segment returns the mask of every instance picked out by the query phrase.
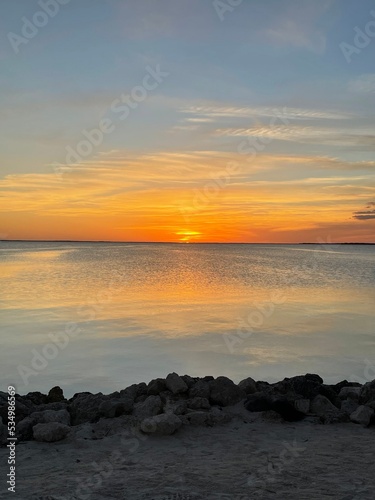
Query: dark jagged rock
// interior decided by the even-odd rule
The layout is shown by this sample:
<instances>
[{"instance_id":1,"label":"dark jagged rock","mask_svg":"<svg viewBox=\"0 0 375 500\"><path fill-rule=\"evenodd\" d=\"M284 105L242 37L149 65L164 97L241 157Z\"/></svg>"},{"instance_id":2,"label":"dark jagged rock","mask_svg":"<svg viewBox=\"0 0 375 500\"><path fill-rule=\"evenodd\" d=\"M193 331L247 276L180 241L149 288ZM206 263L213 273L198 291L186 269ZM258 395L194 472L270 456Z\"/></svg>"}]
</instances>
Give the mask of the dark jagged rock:
<instances>
[{"instance_id":1,"label":"dark jagged rock","mask_svg":"<svg viewBox=\"0 0 375 500\"><path fill-rule=\"evenodd\" d=\"M63 391L60 387L56 386L49 391L47 398L47 402L52 403L65 401L65 397L64 396Z\"/></svg>"},{"instance_id":2,"label":"dark jagged rock","mask_svg":"<svg viewBox=\"0 0 375 500\"><path fill-rule=\"evenodd\" d=\"M188 387L186 383L184 381L178 374L173 372L173 373L168 374L167 378L166 379L166 386L169 391L176 395L185 393L188 391Z\"/></svg>"},{"instance_id":3,"label":"dark jagged rock","mask_svg":"<svg viewBox=\"0 0 375 500\"><path fill-rule=\"evenodd\" d=\"M245 392L233 382L233 381L226 377L219 377L214 380L209 382L210 390L210 394L209 399L211 403L215 405L226 406L233 405L237 403L246 397Z\"/></svg>"},{"instance_id":4,"label":"dark jagged rock","mask_svg":"<svg viewBox=\"0 0 375 500\"><path fill-rule=\"evenodd\" d=\"M257 392L257 385L255 381L255 380L250 377L249 377L239 382L238 386L247 394L252 394L256 392Z\"/></svg>"},{"instance_id":5,"label":"dark jagged rock","mask_svg":"<svg viewBox=\"0 0 375 500\"><path fill-rule=\"evenodd\" d=\"M96 422L100 419L99 407L102 402L108 400L108 397L103 395L102 393L94 394L83 393L75 397L68 407L68 410L71 416L72 425L76 425L81 424L87 422Z\"/></svg>"},{"instance_id":6,"label":"dark jagged rock","mask_svg":"<svg viewBox=\"0 0 375 500\"><path fill-rule=\"evenodd\" d=\"M246 409L251 412L257 412L268 411L272 409L272 400L271 396L263 392L258 392L248 396L244 404Z\"/></svg>"},{"instance_id":7,"label":"dark jagged rock","mask_svg":"<svg viewBox=\"0 0 375 500\"><path fill-rule=\"evenodd\" d=\"M292 422L302 420L305 416L305 414L296 409L293 404L289 402L286 398L280 398L273 401L272 402L271 410L276 412L281 415L284 420Z\"/></svg>"},{"instance_id":8,"label":"dark jagged rock","mask_svg":"<svg viewBox=\"0 0 375 500\"><path fill-rule=\"evenodd\" d=\"M331 386L335 391L338 395L343 387L361 387L361 384L356 382L349 382L346 380L345 380Z\"/></svg>"},{"instance_id":9,"label":"dark jagged rock","mask_svg":"<svg viewBox=\"0 0 375 500\"><path fill-rule=\"evenodd\" d=\"M133 399L135 401L139 398L145 396L147 397L147 385L143 382L138 384L133 384L130 386L120 391L120 397L129 397Z\"/></svg>"},{"instance_id":10,"label":"dark jagged rock","mask_svg":"<svg viewBox=\"0 0 375 500\"><path fill-rule=\"evenodd\" d=\"M375 400L375 380L372 381L367 383L362 387L359 398L360 405L364 405L369 402Z\"/></svg>"},{"instance_id":11,"label":"dark jagged rock","mask_svg":"<svg viewBox=\"0 0 375 500\"><path fill-rule=\"evenodd\" d=\"M189 398L199 397L207 399L210 397L210 386L208 381L200 380L198 380L189 390L188 392Z\"/></svg>"},{"instance_id":12,"label":"dark jagged rock","mask_svg":"<svg viewBox=\"0 0 375 500\"><path fill-rule=\"evenodd\" d=\"M48 402L48 396L39 392L30 392L23 398L29 400L32 404L36 405L47 404Z\"/></svg>"},{"instance_id":13,"label":"dark jagged rock","mask_svg":"<svg viewBox=\"0 0 375 500\"><path fill-rule=\"evenodd\" d=\"M167 389L166 383L165 379L159 378L151 380L147 387L147 395L159 395L159 394Z\"/></svg>"}]
</instances>

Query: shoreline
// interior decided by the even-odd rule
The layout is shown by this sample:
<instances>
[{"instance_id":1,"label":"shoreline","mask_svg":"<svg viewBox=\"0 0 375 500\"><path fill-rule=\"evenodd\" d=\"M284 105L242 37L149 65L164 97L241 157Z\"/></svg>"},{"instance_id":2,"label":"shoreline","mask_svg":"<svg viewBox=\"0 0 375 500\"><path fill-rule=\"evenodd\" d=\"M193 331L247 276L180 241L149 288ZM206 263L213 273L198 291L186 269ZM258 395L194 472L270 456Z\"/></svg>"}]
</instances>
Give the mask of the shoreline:
<instances>
[{"instance_id":1,"label":"shoreline","mask_svg":"<svg viewBox=\"0 0 375 500\"><path fill-rule=\"evenodd\" d=\"M371 438L374 434L375 380L364 385L346 380L334 385L326 385L318 375L310 374L285 379L272 384L247 378L237 384L225 377L192 377L171 373L167 377L129 386L121 391L110 394L77 393L67 401L59 387L52 388L48 395L37 392L15 397L16 431L16 498L51 500L103 500L107 498L145 500L234 499L267 498L318 499L326 497L371 499L375 485L370 465L373 454ZM0 460L7 455L4 423L0 428L1 447ZM5 424L6 393L0 392L0 414ZM0 495L6 492L1 482ZM318 478L310 477L314 470Z\"/></svg>"}]
</instances>

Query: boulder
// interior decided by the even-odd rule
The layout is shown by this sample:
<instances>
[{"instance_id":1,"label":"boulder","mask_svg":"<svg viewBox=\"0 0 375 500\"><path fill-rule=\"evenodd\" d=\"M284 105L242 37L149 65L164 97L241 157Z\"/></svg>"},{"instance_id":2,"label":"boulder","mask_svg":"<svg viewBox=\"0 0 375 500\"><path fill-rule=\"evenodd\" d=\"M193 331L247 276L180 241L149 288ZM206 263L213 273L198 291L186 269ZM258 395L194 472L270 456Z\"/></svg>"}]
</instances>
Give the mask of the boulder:
<instances>
[{"instance_id":1,"label":"boulder","mask_svg":"<svg viewBox=\"0 0 375 500\"><path fill-rule=\"evenodd\" d=\"M48 403L48 399L47 395L43 394L39 392L29 392L24 398L29 400L30 401L35 405L47 404Z\"/></svg>"},{"instance_id":2,"label":"boulder","mask_svg":"<svg viewBox=\"0 0 375 500\"><path fill-rule=\"evenodd\" d=\"M342 388L345 387L362 387L362 385L356 382L350 382L346 380L344 380L330 387L333 387L337 394L339 394Z\"/></svg>"},{"instance_id":3,"label":"boulder","mask_svg":"<svg viewBox=\"0 0 375 500\"><path fill-rule=\"evenodd\" d=\"M182 394L187 392L188 391L188 387L186 383L184 381L178 374L173 372L168 375L166 379L166 386L169 391L176 395L177 394Z\"/></svg>"},{"instance_id":4,"label":"boulder","mask_svg":"<svg viewBox=\"0 0 375 500\"><path fill-rule=\"evenodd\" d=\"M181 377L184 382L185 382L189 389L195 384L196 381L197 380L192 377L188 375L185 375L181 376Z\"/></svg>"},{"instance_id":5,"label":"boulder","mask_svg":"<svg viewBox=\"0 0 375 500\"><path fill-rule=\"evenodd\" d=\"M162 409L162 401L160 396L149 396L144 402L138 403L134 406L133 415L142 420L146 418L155 416L161 413Z\"/></svg>"},{"instance_id":6,"label":"boulder","mask_svg":"<svg viewBox=\"0 0 375 500\"><path fill-rule=\"evenodd\" d=\"M228 406L233 405L237 403L246 397L246 393L230 379L222 376L214 380L209 382L210 390L210 397L209 399L211 404L222 406Z\"/></svg>"},{"instance_id":7,"label":"boulder","mask_svg":"<svg viewBox=\"0 0 375 500\"><path fill-rule=\"evenodd\" d=\"M256 392L257 392L257 386L255 380L250 377L247 378L243 380L238 384L239 388L243 390L246 394L252 394Z\"/></svg>"},{"instance_id":8,"label":"boulder","mask_svg":"<svg viewBox=\"0 0 375 500\"><path fill-rule=\"evenodd\" d=\"M27 400L23 402L21 398L17 398L15 402L15 422L17 423L22 420L31 413L34 407L32 403ZM2 418L5 425L8 421L8 403L6 399L6 402L0 406L0 418Z\"/></svg>"},{"instance_id":9,"label":"boulder","mask_svg":"<svg viewBox=\"0 0 375 500\"><path fill-rule=\"evenodd\" d=\"M84 423L89 422L93 423L98 421L100 417L99 407L102 402L109 398L101 393L96 394L86 393L80 393L82 394L75 395L72 401L68 407L68 410L71 416L72 425L78 425Z\"/></svg>"},{"instance_id":10,"label":"boulder","mask_svg":"<svg viewBox=\"0 0 375 500\"><path fill-rule=\"evenodd\" d=\"M364 405L368 402L375 400L375 380L372 381L367 383L363 386L362 386L359 398L359 404Z\"/></svg>"},{"instance_id":11,"label":"boulder","mask_svg":"<svg viewBox=\"0 0 375 500\"><path fill-rule=\"evenodd\" d=\"M294 406L297 411L306 415L309 414L310 410L310 407L311 403L309 399L296 399L294 402Z\"/></svg>"},{"instance_id":12,"label":"boulder","mask_svg":"<svg viewBox=\"0 0 375 500\"><path fill-rule=\"evenodd\" d=\"M296 376L285 380L275 385L280 386L284 385L284 389L285 393L289 392L293 392L301 396L306 399L312 399L320 393L321 387L323 383L323 379L319 375L311 374L305 374L307 375Z\"/></svg>"},{"instance_id":13,"label":"boulder","mask_svg":"<svg viewBox=\"0 0 375 500\"><path fill-rule=\"evenodd\" d=\"M181 427L182 423L181 419L172 413L162 414L147 418L141 422L141 431L147 434L160 435L170 435L172 434Z\"/></svg>"},{"instance_id":14,"label":"boulder","mask_svg":"<svg viewBox=\"0 0 375 500\"><path fill-rule=\"evenodd\" d=\"M197 410L202 409L210 409L210 404L208 399L199 397L194 397L196 398L188 399L186 403L188 408Z\"/></svg>"},{"instance_id":15,"label":"boulder","mask_svg":"<svg viewBox=\"0 0 375 500\"><path fill-rule=\"evenodd\" d=\"M249 395L244 403L246 409L251 412L257 412L268 411L272 409L272 400L271 396L266 393L262 392L259 392Z\"/></svg>"},{"instance_id":16,"label":"boulder","mask_svg":"<svg viewBox=\"0 0 375 500\"><path fill-rule=\"evenodd\" d=\"M362 387L343 387L340 391L338 396L340 400L352 399L353 400L358 401L360 396L361 391Z\"/></svg>"},{"instance_id":17,"label":"boulder","mask_svg":"<svg viewBox=\"0 0 375 500\"><path fill-rule=\"evenodd\" d=\"M53 403L65 401L63 391L59 386L55 386L50 390L48 394L47 399L49 403Z\"/></svg>"},{"instance_id":18,"label":"boulder","mask_svg":"<svg viewBox=\"0 0 375 500\"><path fill-rule=\"evenodd\" d=\"M133 399L135 402L139 397L146 396L147 396L147 385L143 382L138 384L133 384L125 389L121 390L119 394L121 398L125 397Z\"/></svg>"},{"instance_id":19,"label":"boulder","mask_svg":"<svg viewBox=\"0 0 375 500\"><path fill-rule=\"evenodd\" d=\"M35 424L34 420L30 417L26 417L16 425L16 433L18 440L23 441L25 441L32 440L33 436L33 427Z\"/></svg>"},{"instance_id":20,"label":"boulder","mask_svg":"<svg viewBox=\"0 0 375 500\"><path fill-rule=\"evenodd\" d=\"M296 409L294 403L289 401L285 398L279 397L281 398L273 398L270 409L275 412L282 416L283 419L289 422L302 420L306 415L300 411Z\"/></svg>"},{"instance_id":21,"label":"boulder","mask_svg":"<svg viewBox=\"0 0 375 500\"><path fill-rule=\"evenodd\" d=\"M360 424L366 427L369 426L373 418L374 414L375 413L373 409L368 407L364 405L360 405L350 416L350 420L355 423Z\"/></svg>"},{"instance_id":22,"label":"boulder","mask_svg":"<svg viewBox=\"0 0 375 500\"><path fill-rule=\"evenodd\" d=\"M2 418L0 416L0 446L4 445L7 443L8 431L7 426L3 424Z\"/></svg>"},{"instance_id":23,"label":"boulder","mask_svg":"<svg viewBox=\"0 0 375 500\"><path fill-rule=\"evenodd\" d=\"M105 400L101 402L98 409L100 416L107 418L116 418L122 415L127 414L131 414L134 406L132 398L123 398L121 399L113 399Z\"/></svg>"},{"instance_id":24,"label":"boulder","mask_svg":"<svg viewBox=\"0 0 375 500\"><path fill-rule=\"evenodd\" d=\"M190 388L188 394L190 398L199 397L209 399L210 395L210 386L208 381L199 380Z\"/></svg>"},{"instance_id":25,"label":"boulder","mask_svg":"<svg viewBox=\"0 0 375 500\"><path fill-rule=\"evenodd\" d=\"M147 395L159 395L159 394L167 389L166 383L165 379L160 378L156 378L158 379L151 380L147 387Z\"/></svg>"},{"instance_id":26,"label":"boulder","mask_svg":"<svg viewBox=\"0 0 375 500\"><path fill-rule=\"evenodd\" d=\"M49 423L42 423L38 424L33 427L33 436L36 441L47 442L56 442L62 440L66 438L70 431L70 427L66 425L60 423L54 422Z\"/></svg>"},{"instance_id":27,"label":"boulder","mask_svg":"<svg viewBox=\"0 0 375 500\"><path fill-rule=\"evenodd\" d=\"M210 417L209 413L201 411L193 411L195 412L190 412L185 415L186 420L188 424L195 425L206 425L210 422Z\"/></svg>"},{"instance_id":28,"label":"boulder","mask_svg":"<svg viewBox=\"0 0 375 500\"><path fill-rule=\"evenodd\" d=\"M352 399L346 399L348 400L342 401L341 406L341 411L346 415L350 416L352 413L356 411L359 406L359 405L357 402Z\"/></svg>"},{"instance_id":29,"label":"boulder","mask_svg":"<svg viewBox=\"0 0 375 500\"><path fill-rule=\"evenodd\" d=\"M322 395L317 395L314 399L311 404L311 412L317 416L325 418L338 417L340 413L337 407L333 405L329 399Z\"/></svg>"},{"instance_id":30,"label":"boulder","mask_svg":"<svg viewBox=\"0 0 375 500\"><path fill-rule=\"evenodd\" d=\"M56 422L64 424L69 426L71 422L70 414L66 409L57 411L50 410L39 412L33 412L29 417L34 423L34 425L40 423L45 423Z\"/></svg>"}]
</instances>

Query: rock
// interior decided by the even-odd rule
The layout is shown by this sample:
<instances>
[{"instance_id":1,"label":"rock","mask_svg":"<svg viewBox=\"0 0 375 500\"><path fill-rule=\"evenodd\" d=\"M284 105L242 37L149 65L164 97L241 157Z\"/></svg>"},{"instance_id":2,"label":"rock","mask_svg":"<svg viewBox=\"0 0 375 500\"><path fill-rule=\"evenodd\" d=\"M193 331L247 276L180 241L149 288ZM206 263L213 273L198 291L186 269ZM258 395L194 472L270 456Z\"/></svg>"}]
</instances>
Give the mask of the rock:
<instances>
[{"instance_id":1,"label":"rock","mask_svg":"<svg viewBox=\"0 0 375 500\"><path fill-rule=\"evenodd\" d=\"M332 386L330 387L333 387L337 394L339 394L342 388L345 387L362 387L361 384L354 382L349 382L346 380L340 382L339 383Z\"/></svg>"},{"instance_id":2,"label":"rock","mask_svg":"<svg viewBox=\"0 0 375 500\"><path fill-rule=\"evenodd\" d=\"M69 413L66 409L57 411L49 410L41 412L33 412L29 417L34 423L34 425L40 423L45 423L56 422L64 424L69 426L71 422L71 418Z\"/></svg>"},{"instance_id":3,"label":"rock","mask_svg":"<svg viewBox=\"0 0 375 500\"><path fill-rule=\"evenodd\" d=\"M179 375L173 372L168 375L166 379L166 388L174 394L180 394L184 393L188 391L188 387L186 383L184 381Z\"/></svg>"},{"instance_id":4,"label":"rock","mask_svg":"<svg viewBox=\"0 0 375 500\"><path fill-rule=\"evenodd\" d=\"M345 414L349 416L354 412L356 411L359 406L357 402L352 399L347 399L349 400L342 401L341 406L341 411L345 413Z\"/></svg>"},{"instance_id":5,"label":"rock","mask_svg":"<svg viewBox=\"0 0 375 500\"><path fill-rule=\"evenodd\" d=\"M201 380L199 380L190 388L188 394L190 398L199 397L207 399L209 399L210 395L210 389L209 382Z\"/></svg>"},{"instance_id":6,"label":"rock","mask_svg":"<svg viewBox=\"0 0 375 500\"><path fill-rule=\"evenodd\" d=\"M184 382L185 382L189 389L195 384L196 381L197 380L192 377L188 375L185 375L181 376L181 377Z\"/></svg>"},{"instance_id":7,"label":"rock","mask_svg":"<svg viewBox=\"0 0 375 500\"><path fill-rule=\"evenodd\" d=\"M296 409L293 403L289 402L286 398L278 398L272 400L271 406L271 410L276 412L281 415L284 420L292 422L293 421L297 421L302 420L305 416L305 414Z\"/></svg>"},{"instance_id":8,"label":"rock","mask_svg":"<svg viewBox=\"0 0 375 500\"><path fill-rule=\"evenodd\" d=\"M340 391L338 396L340 400L352 399L353 400L358 401L361 391L362 387L343 387Z\"/></svg>"},{"instance_id":9,"label":"rock","mask_svg":"<svg viewBox=\"0 0 375 500\"><path fill-rule=\"evenodd\" d=\"M162 409L162 402L160 396L149 396L144 402L136 404L133 411L133 415L137 417L142 420L149 417L155 416L161 413Z\"/></svg>"},{"instance_id":10,"label":"rock","mask_svg":"<svg viewBox=\"0 0 375 500\"><path fill-rule=\"evenodd\" d=\"M170 435L172 434L181 427L182 423L181 419L172 413L157 415L153 417L147 418L141 423L141 429L144 433L148 434L159 435Z\"/></svg>"},{"instance_id":11,"label":"rock","mask_svg":"<svg viewBox=\"0 0 375 500\"><path fill-rule=\"evenodd\" d=\"M268 411L272 409L272 398L267 394L263 392L258 392L248 396L244 404L246 409L251 412L257 412Z\"/></svg>"},{"instance_id":12,"label":"rock","mask_svg":"<svg viewBox=\"0 0 375 500\"><path fill-rule=\"evenodd\" d=\"M188 423L192 425L207 425L210 419L210 417L209 413L201 411L196 411L194 412L190 412L185 415L185 417Z\"/></svg>"},{"instance_id":13,"label":"rock","mask_svg":"<svg viewBox=\"0 0 375 500\"><path fill-rule=\"evenodd\" d=\"M100 416L103 416L105 418L116 418L122 415L127 414L131 414L133 409L134 404L132 399L128 398L121 399L115 399L105 400L101 402L98 409Z\"/></svg>"},{"instance_id":14,"label":"rock","mask_svg":"<svg viewBox=\"0 0 375 500\"><path fill-rule=\"evenodd\" d=\"M65 401L63 391L60 387L56 386L49 391L47 398L49 403L53 403Z\"/></svg>"},{"instance_id":15,"label":"rock","mask_svg":"<svg viewBox=\"0 0 375 500\"><path fill-rule=\"evenodd\" d=\"M32 403L26 400L24 402L21 398L17 398L15 402L15 422L18 423L30 414L34 407ZM5 425L8 421L8 404L6 399L6 403L0 407L0 418L2 418Z\"/></svg>"},{"instance_id":16,"label":"rock","mask_svg":"<svg viewBox=\"0 0 375 500\"><path fill-rule=\"evenodd\" d=\"M323 383L323 379L319 376L314 374L308 374L294 377L285 379L281 383L275 384L280 387L284 386L284 393L293 392L301 396L306 399L312 399L320 393L321 387Z\"/></svg>"},{"instance_id":17,"label":"rock","mask_svg":"<svg viewBox=\"0 0 375 500\"><path fill-rule=\"evenodd\" d=\"M310 412L310 406L311 404L309 399L296 399L294 402L294 406L296 410L306 415Z\"/></svg>"},{"instance_id":18,"label":"rock","mask_svg":"<svg viewBox=\"0 0 375 500\"><path fill-rule=\"evenodd\" d=\"M256 392L257 392L257 386L255 380L250 377L248 377L240 382L238 385L246 394L252 394Z\"/></svg>"},{"instance_id":19,"label":"rock","mask_svg":"<svg viewBox=\"0 0 375 500\"><path fill-rule=\"evenodd\" d=\"M337 392L330 386L323 384L322 383L319 390L319 394L324 396L328 399L329 399L331 403L339 409L341 405L341 401L338 396Z\"/></svg>"},{"instance_id":20,"label":"rock","mask_svg":"<svg viewBox=\"0 0 375 500\"><path fill-rule=\"evenodd\" d=\"M96 394L86 393L82 393L75 396L72 401L68 407L68 410L71 416L72 425L78 425L84 423L89 422L93 423L98 421L100 417L99 407L102 402L109 398L101 393Z\"/></svg>"},{"instance_id":21,"label":"rock","mask_svg":"<svg viewBox=\"0 0 375 500\"><path fill-rule=\"evenodd\" d=\"M311 412L314 414L324 418L338 417L340 413L337 407L333 405L329 399L322 395L317 395L314 399L311 404Z\"/></svg>"},{"instance_id":22,"label":"rock","mask_svg":"<svg viewBox=\"0 0 375 500\"><path fill-rule=\"evenodd\" d=\"M36 441L47 442L54 442L62 440L66 438L70 431L70 427L66 425L60 423L54 422L49 423L42 423L38 424L33 427L33 436Z\"/></svg>"},{"instance_id":23,"label":"rock","mask_svg":"<svg viewBox=\"0 0 375 500\"><path fill-rule=\"evenodd\" d=\"M67 410L68 406L67 402L57 402L55 403L50 403L38 405L37 407L34 407L33 411L41 411L54 410L52 411Z\"/></svg>"},{"instance_id":24,"label":"rock","mask_svg":"<svg viewBox=\"0 0 375 500\"><path fill-rule=\"evenodd\" d=\"M226 377L219 377L214 380L209 382L210 390L210 403L215 405L226 406L234 405L246 397L245 392L239 387L233 383L233 381Z\"/></svg>"},{"instance_id":25,"label":"rock","mask_svg":"<svg viewBox=\"0 0 375 500\"><path fill-rule=\"evenodd\" d=\"M134 384L120 391L120 398L126 397L129 398L134 399L132 400L136 401L138 397L147 396L147 385L143 382L138 384Z\"/></svg>"},{"instance_id":26,"label":"rock","mask_svg":"<svg viewBox=\"0 0 375 500\"><path fill-rule=\"evenodd\" d=\"M362 386L359 399L359 404L364 405L368 402L375 400L375 380L372 381L367 383L363 386Z\"/></svg>"},{"instance_id":27,"label":"rock","mask_svg":"<svg viewBox=\"0 0 375 500\"><path fill-rule=\"evenodd\" d=\"M350 416L350 420L355 423L360 424L366 427L369 426L375 413L373 409L368 407L364 405L360 405Z\"/></svg>"},{"instance_id":28,"label":"rock","mask_svg":"<svg viewBox=\"0 0 375 500\"><path fill-rule=\"evenodd\" d=\"M202 409L210 409L210 404L207 398L195 397L195 398L189 399L186 403L188 408L197 410Z\"/></svg>"},{"instance_id":29,"label":"rock","mask_svg":"<svg viewBox=\"0 0 375 500\"><path fill-rule=\"evenodd\" d=\"M48 399L47 395L43 394L39 392L29 392L24 398L29 400L30 401L35 405L47 404L48 403Z\"/></svg>"},{"instance_id":30,"label":"rock","mask_svg":"<svg viewBox=\"0 0 375 500\"><path fill-rule=\"evenodd\" d=\"M176 402L172 401L168 401L165 406L164 408L164 412L167 413L173 413L176 415L183 415L188 411L187 402L188 401L178 401Z\"/></svg>"},{"instance_id":31,"label":"rock","mask_svg":"<svg viewBox=\"0 0 375 500\"><path fill-rule=\"evenodd\" d=\"M150 382L147 387L147 395L159 395L159 394L167 389L166 383L165 379L159 378L158 378L151 381Z\"/></svg>"},{"instance_id":32,"label":"rock","mask_svg":"<svg viewBox=\"0 0 375 500\"><path fill-rule=\"evenodd\" d=\"M17 423L16 428L16 433L18 440L26 441L31 440L32 440L33 436L33 427L35 424L34 420L30 417L26 417L21 421Z\"/></svg>"},{"instance_id":33,"label":"rock","mask_svg":"<svg viewBox=\"0 0 375 500\"><path fill-rule=\"evenodd\" d=\"M1 417L0 418L0 446L7 444L8 431L7 426L3 424L3 421Z\"/></svg>"}]
</instances>

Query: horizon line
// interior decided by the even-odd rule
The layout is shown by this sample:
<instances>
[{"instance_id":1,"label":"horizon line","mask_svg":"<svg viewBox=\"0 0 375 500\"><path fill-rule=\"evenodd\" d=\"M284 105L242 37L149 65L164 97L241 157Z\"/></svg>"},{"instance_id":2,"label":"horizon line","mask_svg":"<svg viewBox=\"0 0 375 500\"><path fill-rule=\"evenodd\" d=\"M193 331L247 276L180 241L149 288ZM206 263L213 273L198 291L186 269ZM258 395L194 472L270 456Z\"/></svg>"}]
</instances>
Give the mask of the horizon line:
<instances>
[{"instance_id":1,"label":"horizon line","mask_svg":"<svg viewBox=\"0 0 375 500\"><path fill-rule=\"evenodd\" d=\"M110 240L51 240L13 239L0 239L0 243L5 242L23 242L58 243L56 242L65 243L111 243L134 244L172 244L183 245L190 244L188 245L203 244L214 244L221 245L219 244L258 245L375 245L375 242L322 242L324 243L316 242L282 242L278 243L272 242L214 242L216 241L208 242L200 242L196 241L192 242L185 242L177 241L173 242L165 241L132 241Z\"/></svg>"}]
</instances>

